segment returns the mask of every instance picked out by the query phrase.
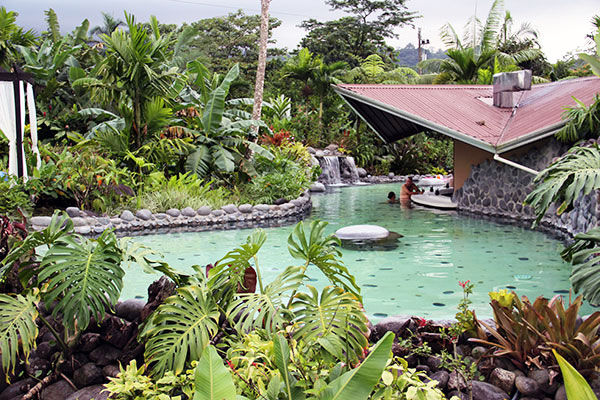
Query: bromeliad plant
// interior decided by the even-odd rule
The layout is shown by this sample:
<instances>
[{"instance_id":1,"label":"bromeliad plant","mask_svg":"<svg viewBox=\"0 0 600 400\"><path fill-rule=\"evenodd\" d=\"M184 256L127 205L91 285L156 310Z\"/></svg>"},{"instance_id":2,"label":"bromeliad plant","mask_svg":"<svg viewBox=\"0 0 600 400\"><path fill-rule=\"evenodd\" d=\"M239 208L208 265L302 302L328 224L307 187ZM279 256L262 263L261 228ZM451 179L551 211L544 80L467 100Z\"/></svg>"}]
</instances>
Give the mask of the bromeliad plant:
<instances>
[{"instance_id":1,"label":"bromeliad plant","mask_svg":"<svg viewBox=\"0 0 600 400\"><path fill-rule=\"evenodd\" d=\"M502 357L508 357L520 370L526 370L530 366L540 367L553 364L553 357L551 351L555 350L580 370L594 368L600 359L600 340L597 335L600 327L600 312L596 312L590 316L582 323L578 323L577 318L579 310L582 304L582 297L579 296L565 309L561 295L549 300L539 296L532 304L525 296L520 300L513 291L511 296L504 296L493 298L491 303L494 314L496 329L481 321L477 321L493 335L495 342L489 342L481 336L473 341L493 346L496 350L493 356Z\"/></svg>"}]
</instances>

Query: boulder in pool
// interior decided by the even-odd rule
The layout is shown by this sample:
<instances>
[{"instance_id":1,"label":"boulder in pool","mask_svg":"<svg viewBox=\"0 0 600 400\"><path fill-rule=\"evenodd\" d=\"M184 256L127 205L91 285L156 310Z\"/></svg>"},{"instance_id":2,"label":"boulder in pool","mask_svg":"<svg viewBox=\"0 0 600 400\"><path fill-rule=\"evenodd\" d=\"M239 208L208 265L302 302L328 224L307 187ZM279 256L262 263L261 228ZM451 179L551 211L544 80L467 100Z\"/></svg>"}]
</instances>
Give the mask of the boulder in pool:
<instances>
[{"instance_id":1,"label":"boulder in pool","mask_svg":"<svg viewBox=\"0 0 600 400\"><path fill-rule=\"evenodd\" d=\"M341 240L376 240L383 239L387 238L390 234L388 230L380 226L374 225L353 225L345 227L339 229L335 232L335 236Z\"/></svg>"}]
</instances>

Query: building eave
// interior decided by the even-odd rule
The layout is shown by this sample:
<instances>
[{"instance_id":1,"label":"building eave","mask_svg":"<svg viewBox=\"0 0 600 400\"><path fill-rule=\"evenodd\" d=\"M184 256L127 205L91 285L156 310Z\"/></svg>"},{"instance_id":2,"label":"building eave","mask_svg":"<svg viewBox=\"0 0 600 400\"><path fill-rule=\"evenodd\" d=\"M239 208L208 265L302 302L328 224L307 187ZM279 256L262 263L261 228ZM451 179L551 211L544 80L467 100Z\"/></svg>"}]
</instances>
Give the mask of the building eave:
<instances>
[{"instance_id":1,"label":"building eave","mask_svg":"<svg viewBox=\"0 0 600 400\"><path fill-rule=\"evenodd\" d=\"M365 118L353 108L345 98L348 97L368 105L377 109L407 120L413 123L424 127L452 138L489 152L493 154L497 152L496 147L489 143L472 137L425 119L418 116L396 108L379 101L370 98L356 93L350 90L337 86L333 86L334 91L368 124ZM380 138L382 137L369 123L369 125Z\"/></svg>"}]
</instances>

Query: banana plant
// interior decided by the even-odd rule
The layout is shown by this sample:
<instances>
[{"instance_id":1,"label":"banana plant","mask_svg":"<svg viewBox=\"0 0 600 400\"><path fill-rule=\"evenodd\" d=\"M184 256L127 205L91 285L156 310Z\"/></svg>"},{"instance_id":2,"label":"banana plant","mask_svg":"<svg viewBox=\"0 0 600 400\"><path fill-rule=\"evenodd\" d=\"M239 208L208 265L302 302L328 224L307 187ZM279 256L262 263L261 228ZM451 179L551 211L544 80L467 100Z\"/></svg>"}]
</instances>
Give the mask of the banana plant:
<instances>
[{"instance_id":1,"label":"banana plant","mask_svg":"<svg viewBox=\"0 0 600 400\"><path fill-rule=\"evenodd\" d=\"M187 171L192 171L202 178L212 174L220 175L229 174L235 171L237 165L242 165L249 169L249 163L244 163L247 152L259 154L270 159L274 158L270 152L252 141L247 140L253 127L269 128L262 121L252 120L249 114L244 112L226 109L226 99L231 85L239 75L239 64L234 65L222 79L217 74L210 79L208 70L201 64L195 61L188 64L188 73L196 77L193 83L200 87L199 92L189 89L182 96L184 102L181 107L195 110L192 118L188 118L188 124L195 128L194 139L196 149L188 156L185 166Z\"/></svg>"},{"instance_id":2,"label":"banana plant","mask_svg":"<svg viewBox=\"0 0 600 400\"><path fill-rule=\"evenodd\" d=\"M232 400L236 399L236 389L231 374L223 364L223 361L213 346L209 345L204 351L202 356L199 361L195 373L195 392L193 400Z\"/></svg>"}]
</instances>

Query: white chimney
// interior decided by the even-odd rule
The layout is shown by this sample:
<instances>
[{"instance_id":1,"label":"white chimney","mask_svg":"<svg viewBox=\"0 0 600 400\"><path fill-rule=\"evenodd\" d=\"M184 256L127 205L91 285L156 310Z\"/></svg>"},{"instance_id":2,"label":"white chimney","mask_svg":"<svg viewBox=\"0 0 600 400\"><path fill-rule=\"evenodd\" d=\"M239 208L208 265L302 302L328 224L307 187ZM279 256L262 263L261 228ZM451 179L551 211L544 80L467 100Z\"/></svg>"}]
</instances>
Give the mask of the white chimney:
<instances>
[{"instance_id":1,"label":"white chimney","mask_svg":"<svg viewBox=\"0 0 600 400\"><path fill-rule=\"evenodd\" d=\"M514 107L513 93L525 90L531 90L532 74L531 70L519 70L521 71L507 72L494 74L493 79L493 105L502 108L510 108Z\"/></svg>"}]
</instances>

